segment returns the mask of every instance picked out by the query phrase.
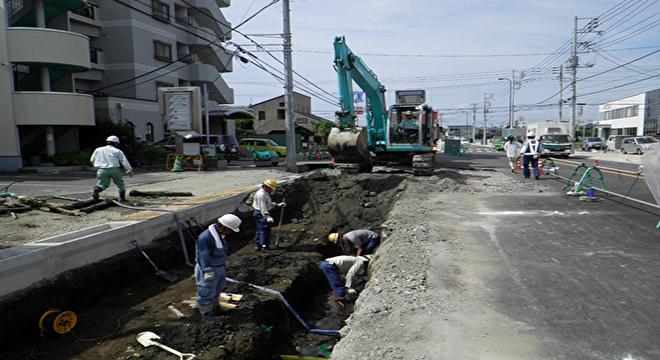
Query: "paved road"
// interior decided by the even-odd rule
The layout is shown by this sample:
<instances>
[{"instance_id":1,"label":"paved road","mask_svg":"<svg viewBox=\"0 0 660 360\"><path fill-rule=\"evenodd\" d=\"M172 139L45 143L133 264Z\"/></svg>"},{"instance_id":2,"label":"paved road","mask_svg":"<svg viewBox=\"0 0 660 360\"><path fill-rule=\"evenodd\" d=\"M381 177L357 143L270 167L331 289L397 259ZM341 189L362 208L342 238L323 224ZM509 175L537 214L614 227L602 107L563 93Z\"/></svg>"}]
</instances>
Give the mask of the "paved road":
<instances>
[{"instance_id":1,"label":"paved road","mask_svg":"<svg viewBox=\"0 0 660 360\"><path fill-rule=\"evenodd\" d=\"M608 200L597 203L588 203L563 195L561 182L544 176L539 181L552 189L538 194L481 194L477 205L464 204L465 212L474 215L452 227L460 239L462 252L451 260L469 285L460 303L465 304L438 326L438 336L447 338L444 331L468 335L470 339L460 337L452 343L454 354L436 358L493 359L605 359L649 360L660 358L660 301L660 284L656 276L660 271L660 230L654 228L660 219L660 211ZM510 176L519 176L506 171L506 160L500 155L489 152L474 152L466 156L441 159L440 163L447 166L493 168ZM628 177L618 179L610 173L605 180L613 191L630 191L631 195L648 198L649 192L644 183ZM438 352L444 352L448 344L438 341ZM448 259L437 258L430 263L440 263Z\"/></svg>"}]
</instances>

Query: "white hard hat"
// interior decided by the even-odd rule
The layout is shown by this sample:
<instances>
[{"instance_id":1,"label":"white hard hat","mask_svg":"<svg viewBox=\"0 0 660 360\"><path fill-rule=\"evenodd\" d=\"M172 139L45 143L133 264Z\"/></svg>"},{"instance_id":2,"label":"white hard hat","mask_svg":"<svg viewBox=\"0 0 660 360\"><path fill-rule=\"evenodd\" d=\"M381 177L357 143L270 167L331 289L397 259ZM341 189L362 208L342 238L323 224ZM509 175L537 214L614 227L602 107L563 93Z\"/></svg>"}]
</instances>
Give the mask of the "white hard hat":
<instances>
[{"instance_id":1,"label":"white hard hat","mask_svg":"<svg viewBox=\"0 0 660 360\"><path fill-rule=\"evenodd\" d=\"M232 231L237 233L240 232L241 219L236 216L237 215L230 214L226 214L217 219L217 220L220 224L232 230Z\"/></svg>"},{"instance_id":2,"label":"white hard hat","mask_svg":"<svg viewBox=\"0 0 660 360\"><path fill-rule=\"evenodd\" d=\"M106 140L106 142L113 142L118 144L119 142L120 144L120 141L118 137L114 135L109 136Z\"/></svg>"},{"instance_id":3,"label":"white hard hat","mask_svg":"<svg viewBox=\"0 0 660 360\"><path fill-rule=\"evenodd\" d=\"M526 135L529 137L536 137L536 136L535 132L531 131Z\"/></svg>"}]
</instances>

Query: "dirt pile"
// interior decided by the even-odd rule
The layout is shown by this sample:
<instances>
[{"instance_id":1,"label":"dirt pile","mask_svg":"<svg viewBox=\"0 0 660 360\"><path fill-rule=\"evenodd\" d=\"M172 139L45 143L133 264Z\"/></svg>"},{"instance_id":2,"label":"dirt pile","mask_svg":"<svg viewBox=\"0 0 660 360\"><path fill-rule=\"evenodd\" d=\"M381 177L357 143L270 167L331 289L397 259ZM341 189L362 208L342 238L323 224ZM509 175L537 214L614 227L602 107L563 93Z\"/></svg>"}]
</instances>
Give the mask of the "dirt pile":
<instances>
[{"instance_id":1,"label":"dirt pile","mask_svg":"<svg viewBox=\"0 0 660 360\"><path fill-rule=\"evenodd\" d=\"M171 247L169 252L147 249L161 267L177 273L182 280L172 285L165 284L146 266L133 267L129 272L132 276L122 276L120 282L113 278L121 266L134 263L145 264L139 257L123 255L105 262L102 268L92 266L67 275L23 297L34 309L53 306L76 311L81 318L75 335L50 339L36 337L36 330L2 357L16 359L40 358L57 359L163 359L168 355L157 348L142 348L134 338L141 331L152 331L161 336L163 343L178 350L197 354L199 359L266 359L275 354L306 354L317 355L322 348L332 347L335 339L307 333L274 296L257 292L243 285L228 284L226 291L245 295L237 309L228 311L212 323L201 322L197 313L182 302L194 296L195 286L191 270L183 266L172 267L181 260L176 237L164 239ZM391 174L337 175L331 172L319 172L280 186L273 195L274 200L287 202L280 241L281 248L268 252L257 252L252 244L254 222L248 212L238 214L244 220L243 231L229 238L230 256L227 272L230 277L281 291L312 327L324 329L340 329L344 320L336 316L328 300L329 288L317 264L322 258L339 254L338 248L327 243L325 239L329 231L362 228L378 230L401 191L404 177ZM185 314L186 318L176 319L167 307L172 305ZM85 296L90 286L94 287L94 296ZM26 307L27 302L21 301L12 305ZM24 323L35 319L19 319Z\"/></svg>"}]
</instances>

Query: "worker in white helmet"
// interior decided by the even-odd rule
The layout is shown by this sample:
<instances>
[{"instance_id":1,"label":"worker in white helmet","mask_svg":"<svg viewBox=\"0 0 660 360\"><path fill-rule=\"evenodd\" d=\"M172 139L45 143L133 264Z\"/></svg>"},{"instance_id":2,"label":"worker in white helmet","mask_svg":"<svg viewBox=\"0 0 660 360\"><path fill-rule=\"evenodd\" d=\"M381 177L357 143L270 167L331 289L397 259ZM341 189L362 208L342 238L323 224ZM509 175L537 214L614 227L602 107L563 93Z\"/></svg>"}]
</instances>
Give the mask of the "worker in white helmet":
<instances>
[{"instance_id":1,"label":"worker in white helmet","mask_svg":"<svg viewBox=\"0 0 660 360\"><path fill-rule=\"evenodd\" d=\"M367 272L367 266L373 255L358 256L344 255L324 259L319 265L320 268L325 275L331 288L332 288L336 306L339 315L347 315L345 300L353 298L357 295L357 288L366 276Z\"/></svg>"},{"instance_id":2,"label":"worker in white helmet","mask_svg":"<svg viewBox=\"0 0 660 360\"><path fill-rule=\"evenodd\" d=\"M117 136L111 135L106 140L106 146L96 148L91 156L90 161L93 166L97 168L97 182L93 189L93 199L99 199L99 193L106 189L110 185L110 181L114 182L118 190L119 196L119 201L123 203L126 199L125 186L122 179L123 175L121 168L131 177L133 176L132 168L128 160L122 151L117 148L120 141Z\"/></svg>"},{"instance_id":3,"label":"worker in white helmet","mask_svg":"<svg viewBox=\"0 0 660 360\"><path fill-rule=\"evenodd\" d=\"M527 136L527 140L522 147L520 153L522 156L522 160L523 174L525 178L530 178L530 170L529 168L530 162L532 166L535 179L538 180L540 175L540 172L538 166L538 160L541 153L541 149L542 145L539 141L535 139L536 136L534 132L529 132Z\"/></svg>"},{"instance_id":4,"label":"worker in white helmet","mask_svg":"<svg viewBox=\"0 0 660 360\"><path fill-rule=\"evenodd\" d=\"M225 285L225 265L229 254L226 236L240 231L241 219L232 214L226 214L217 219L217 223L211 225L199 235L196 245L196 258L195 273L197 288L197 302L199 311L204 319L209 320L219 311L218 299L221 292Z\"/></svg>"},{"instance_id":5,"label":"worker in white helmet","mask_svg":"<svg viewBox=\"0 0 660 360\"><path fill-rule=\"evenodd\" d=\"M270 249L269 247L271 236L271 228L274 223L274 220L270 213L271 209L277 206L282 207L286 206L286 203L282 202L276 204L272 200L270 195L277 187L277 181L273 179L266 179L263 183L260 189L255 193L252 203L253 209L254 207L253 216L256 221L256 234L255 239L258 251L265 251Z\"/></svg>"}]
</instances>

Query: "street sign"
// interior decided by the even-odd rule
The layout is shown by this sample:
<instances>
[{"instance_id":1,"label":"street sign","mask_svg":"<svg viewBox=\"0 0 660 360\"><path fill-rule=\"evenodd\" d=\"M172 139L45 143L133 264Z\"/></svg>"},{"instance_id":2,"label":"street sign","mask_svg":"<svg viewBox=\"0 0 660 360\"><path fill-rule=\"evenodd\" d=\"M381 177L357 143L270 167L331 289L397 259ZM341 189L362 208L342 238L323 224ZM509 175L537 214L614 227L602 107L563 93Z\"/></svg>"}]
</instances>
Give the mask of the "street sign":
<instances>
[{"instance_id":1,"label":"street sign","mask_svg":"<svg viewBox=\"0 0 660 360\"><path fill-rule=\"evenodd\" d=\"M177 93L173 92L164 94L165 100L167 129L171 131L177 131L192 130L192 93L188 92Z\"/></svg>"}]
</instances>

